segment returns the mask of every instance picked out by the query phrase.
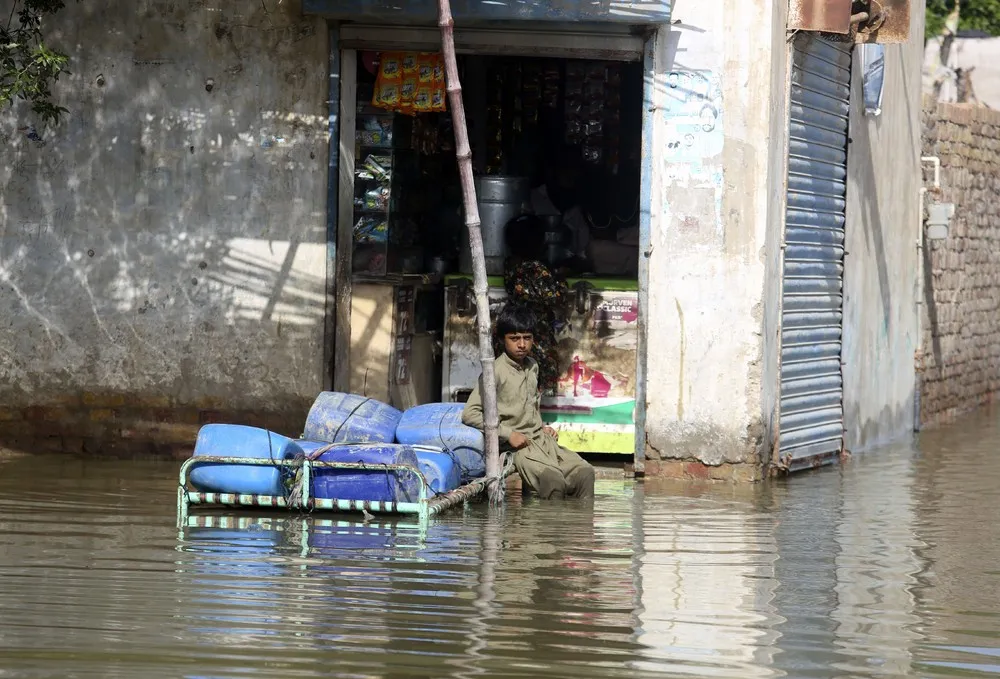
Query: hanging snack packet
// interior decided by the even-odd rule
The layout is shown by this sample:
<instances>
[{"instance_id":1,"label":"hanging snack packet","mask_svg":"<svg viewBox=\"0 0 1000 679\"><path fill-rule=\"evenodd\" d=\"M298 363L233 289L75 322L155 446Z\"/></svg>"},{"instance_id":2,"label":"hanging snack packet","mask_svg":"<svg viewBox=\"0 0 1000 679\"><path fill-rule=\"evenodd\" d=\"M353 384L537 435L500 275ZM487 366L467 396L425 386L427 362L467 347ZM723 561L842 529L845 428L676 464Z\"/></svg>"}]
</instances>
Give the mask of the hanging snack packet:
<instances>
[{"instance_id":1,"label":"hanging snack packet","mask_svg":"<svg viewBox=\"0 0 1000 679\"><path fill-rule=\"evenodd\" d=\"M390 80L399 80L402 76L402 54L397 52L389 52L383 54L380 65L380 77Z\"/></svg>"},{"instance_id":2,"label":"hanging snack packet","mask_svg":"<svg viewBox=\"0 0 1000 679\"><path fill-rule=\"evenodd\" d=\"M433 84L435 67L437 59L437 55L430 53L420 53L418 56L418 79L421 86L425 86Z\"/></svg>"},{"instance_id":3,"label":"hanging snack packet","mask_svg":"<svg viewBox=\"0 0 1000 679\"><path fill-rule=\"evenodd\" d=\"M418 53L412 52L407 52L402 55L401 64L402 74L404 78L418 74L418 67L419 57Z\"/></svg>"},{"instance_id":4,"label":"hanging snack packet","mask_svg":"<svg viewBox=\"0 0 1000 679\"><path fill-rule=\"evenodd\" d=\"M419 79L419 64L418 53L412 52L398 53L399 77L399 97L393 110L403 114L412 115L416 112L414 105Z\"/></svg>"},{"instance_id":5,"label":"hanging snack packet","mask_svg":"<svg viewBox=\"0 0 1000 679\"><path fill-rule=\"evenodd\" d=\"M400 101L399 112L410 115L415 114L415 101L417 93L418 85L416 77L405 77L401 86L400 95Z\"/></svg>"},{"instance_id":6,"label":"hanging snack packet","mask_svg":"<svg viewBox=\"0 0 1000 679\"><path fill-rule=\"evenodd\" d=\"M417 57L417 86L413 101L413 113L442 112L446 111L445 98L443 59L441 54L435 53L419 53Z\"/></svg>"},{"instance_id":7,"label":"hanging snack packet","mask_svg":"<svg viewBox=\"0 0 1000 679\"><path fill-rule=\"evenodd\" d=\"M376 80L372 102L373 106L389 110L396 110L400 104L402 71L402 59L400 53L388 52L381 55L379 71Z\"/></svg>"},{"instance_id":8,"label":"hanging snack packet","mask_svg":"<svg viewBox=\"0 0 1000 679\"><path fill-rule=\"evenodd\" d=\"M437 112L442 112L446 111L446 93L443 87L436 87L432 93L432 111Z\"/></svg>"},{"instance_id":9,"label":"hanging snack packet","mask_svg":"<svg viewBox=\"0 0 1000 679\"><path fill-rule=\"evenodd\" d=\"M397 83L381 83L376 86L375 95L373 98L373 105L377 107L389 110L395 110L399 107L400 99L400 85Z\"/></svg>"},{"instance_id":10,"label":"hanging snack packet","mask_svg":"<svg viewBox=\"0 0 1000 679\"><path fill-rule=\"evenodd\" d=\"M414 101L414 109L416 113L427 113L433 111L433 86L422 85L418 87Z\"/></svg>"}]
</instances>

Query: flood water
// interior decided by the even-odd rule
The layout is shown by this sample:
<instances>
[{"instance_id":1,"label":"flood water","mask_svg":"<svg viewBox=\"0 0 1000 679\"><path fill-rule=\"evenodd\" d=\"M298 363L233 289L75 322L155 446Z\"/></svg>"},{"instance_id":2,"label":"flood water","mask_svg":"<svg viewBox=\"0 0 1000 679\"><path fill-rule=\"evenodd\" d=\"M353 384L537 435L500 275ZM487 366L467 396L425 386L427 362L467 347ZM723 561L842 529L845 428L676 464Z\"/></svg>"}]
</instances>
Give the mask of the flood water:
<instances>
[{"instance_id":1,"label":"flood water","mask_svg":"<svg viewBox=\"0 0 1000 679\"><path fill-rule=\"evenodd\" d=\"M917 443L857 456L845 465L753 488L600 480L594 507L510 498L502 517L477 506L443 516L423 534L407 521L367 523L283 515L196 515L180 531L175 526L176 463L25 457L0 459L0 677L227 677L807 677L984 676L1000 674L1000 413L985 413L922 436Z\"/></svg>"}]
</instances>

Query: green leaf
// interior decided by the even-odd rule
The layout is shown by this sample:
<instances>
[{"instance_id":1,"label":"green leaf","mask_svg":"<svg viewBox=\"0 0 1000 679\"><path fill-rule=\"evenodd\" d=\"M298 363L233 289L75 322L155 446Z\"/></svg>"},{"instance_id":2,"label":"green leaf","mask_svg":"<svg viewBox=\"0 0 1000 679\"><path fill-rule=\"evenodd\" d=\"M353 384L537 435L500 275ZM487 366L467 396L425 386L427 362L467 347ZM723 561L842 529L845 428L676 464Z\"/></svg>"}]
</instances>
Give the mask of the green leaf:
<instances>
[{"instance_id":1,"label":"green leaf","mask_svg":"<svg viewBox=\"0 0 1000 679\"><path fill-rule=\"evenodd\" d=\"M52 102L51 83L57 80L60 74L66 72L69 57L47 45L44 39L43 27L46 19L64 7L64 0L12 0L14 4L9 13L9 22L0 17L0 107L11 106L17 99L30 102L32 112L46 122L56 123L69 110Z\"/></svg>"},{"instance_id":2,"label":"green leaf","mask_svg":"<svg viewBox=\"0 0 1000 679\"><path fill-rule=\"evenodd\" d=\"M959 21L959 30L980 30L995 36L1000 34L1000 0L962 0ZM925 37L929 39L940 35L944 27L945 20L954 8L954 0L927 0L926 11Z\"/></svg>"}]
</instances>

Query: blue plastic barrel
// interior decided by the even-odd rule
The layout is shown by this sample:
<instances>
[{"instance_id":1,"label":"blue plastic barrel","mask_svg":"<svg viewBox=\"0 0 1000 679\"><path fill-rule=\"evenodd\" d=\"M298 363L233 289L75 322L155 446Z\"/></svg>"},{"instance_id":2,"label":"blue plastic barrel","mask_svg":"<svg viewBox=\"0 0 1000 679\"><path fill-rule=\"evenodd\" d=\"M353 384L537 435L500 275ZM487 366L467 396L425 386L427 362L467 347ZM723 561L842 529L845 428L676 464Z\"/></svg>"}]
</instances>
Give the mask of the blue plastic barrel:
<instances>
[{"instance_id":1,"label":"blue plastic barrel","mask_svg":"<svg viewBox=\"0 0 1000 679\"><path fill-rule=\"evenodd\" d=\"M223 424L208 424L200 429L195 446L193 457L212 456L237 457L280 460L300 454L301 450L295 441L287 437L259 428L241 425ZM259 466L231 464L207 463L192 468L189 474L190 481L196 489L205 492L275 495L282 494L282 472L278 466Z\"/></svg>"},{"instance_id":2,"label":"blue plastic barrel","mask_svg":"<svg viewBox=\"0 0 1000 679\"><path fill-rule=\"evenodd\" d=\"M342 470L313 468L311 497L325 499L391 502L415 502L419 500L420 482L416 476L408 473L375 468L369 471L349 469ZM361 463L373 465L405 465L419 470L417 455L412 447L393 443L349 444L338 445L318 457L316 461L348 463ZM297 445L307 454L329 444L321 442L299 440Z\"/></svg>"},{"instance_id":3,"label":"blue plastic barrel","mask_svg":"<svg viewBox=\"0 0 1000 679\"><path fill-rule=\"evenodd\" d=\"M433 493L444 493L458 488L461 484L461 474L460 467L454 455L437 449L423 448L415 448L420 470L424 475Z\"/></svg>"},{"instance_id":4,"label":"blue plastic barrel","mask_svg":"<svg viewBox=\"0 0 1000 679\"><path fill-rule=\"evenodd\" d=\"M402 414L399 410L377 400L357 395L337 392L322 392L315 400L307 416L302 438L307 440L331 443L393 443L396 428Z\"/></svg>"},{"instance_id":5,"label":"blue plastic barrel","mask_svg":"<svg viewBox=\"0 0 1000 679\"><path fill-rule=\"evenodd\" d=\"M482 432L477 429L464 425L461 420L463 404L457 403L434 403L414 407L404 412L396 428L395 438L400 443L438 448L451 452L459 462L462 480L485 476L484 440Z\"/></svg>"}]
</instances>

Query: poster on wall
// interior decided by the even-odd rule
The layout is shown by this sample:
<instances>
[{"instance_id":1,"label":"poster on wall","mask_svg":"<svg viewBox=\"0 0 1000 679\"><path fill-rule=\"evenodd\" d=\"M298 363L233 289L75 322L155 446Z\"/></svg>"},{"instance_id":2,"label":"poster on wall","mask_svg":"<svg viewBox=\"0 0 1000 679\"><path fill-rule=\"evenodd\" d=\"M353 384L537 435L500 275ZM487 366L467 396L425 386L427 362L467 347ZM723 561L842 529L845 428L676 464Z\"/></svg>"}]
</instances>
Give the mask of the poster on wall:
<instances>
[{"instance_id":1,"label":"poster on wall","mask_svg":"<svg viewBox=\"0 0 1000 679\"><path fill-rule=\"evenodd\" d=\"M556 385L541 396L540 409L544 421L554 426L559 433L559 443L579 452L633 454L635 444L635 387L639 305L637 293L629 291L600 291L592 294L584 313L572 311L556 334L559 374ZM461 400L475 385L480 369L474 310L458 304L456 288L449 288L446 294L448 314L445 333L443 401ZM495 312L507 297L503 289L491 288L489 294L491 311Z\"/></svg>"}]
</instances>

